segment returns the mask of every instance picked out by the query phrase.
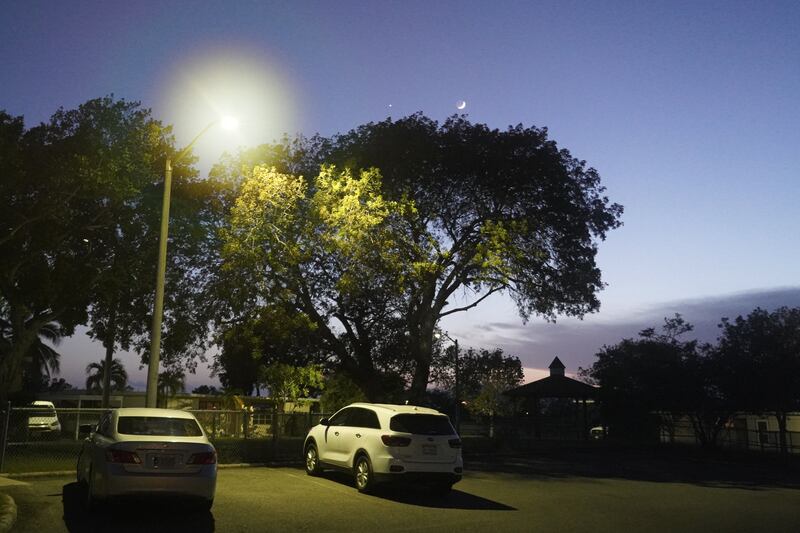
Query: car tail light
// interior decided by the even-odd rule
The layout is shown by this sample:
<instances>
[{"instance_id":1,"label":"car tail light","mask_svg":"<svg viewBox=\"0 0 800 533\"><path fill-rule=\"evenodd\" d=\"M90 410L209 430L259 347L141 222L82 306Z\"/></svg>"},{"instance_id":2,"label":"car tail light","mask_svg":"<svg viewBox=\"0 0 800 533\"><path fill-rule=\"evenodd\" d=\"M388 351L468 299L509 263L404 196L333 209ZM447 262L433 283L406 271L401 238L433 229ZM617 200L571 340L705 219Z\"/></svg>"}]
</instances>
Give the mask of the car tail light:
<instances>
[{"instance_id":1,"label":"car tail light","mask_svg":"<svg viewBox=\"0 0 800 533\"><path fill-rule=\"evenodd\" d=\"M381 439L384 445L391 447L404 447L409 446L411 442L411 438L407 437L386 435L382 435Z\"/></svg>"},{"instance_id":2,"label":"car tail light","mask_svg":"<svg viewBox=\"0 0 800 533\"><path fill-rule=\"evenodd\" d=\"M462 443L460 439L451 439L448 441L451 448L460 448L462 447Z\"/></svg>"},{"instance_id":3,"label":"car tail light","mask_svg":"<svg viewBox=\"0 0 800 533\"><path fill-rule=\"evenodd\" d=\"M217 462L216 453L212 451L210 452L197 453L190 456L189 460L186 464L205 465L214 464Z\"/></svg>"},{"instance_id":4,"label":"car tail light","mask_svg":"<svg viewBox=\"0 0 800 533\"><path fill-rule=\"evenodd\" d=\"M106 455L107 461L113 463L141 464L141 460L137 454L133 452L122 450L107 450Z\"/></svg>"}]
</instances>

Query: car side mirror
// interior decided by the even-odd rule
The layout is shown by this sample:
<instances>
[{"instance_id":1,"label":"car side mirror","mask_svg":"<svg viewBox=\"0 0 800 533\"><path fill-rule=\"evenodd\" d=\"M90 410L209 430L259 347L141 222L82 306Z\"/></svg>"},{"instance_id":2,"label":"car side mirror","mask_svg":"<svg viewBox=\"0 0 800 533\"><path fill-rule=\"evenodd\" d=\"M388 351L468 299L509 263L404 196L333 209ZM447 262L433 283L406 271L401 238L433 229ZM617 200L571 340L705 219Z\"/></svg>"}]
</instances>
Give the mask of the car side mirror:
<instances>
[{"instance_id":1,"label":"car side mirror","mask_svg":"<svg viewBox=\"0 0 800 533\"><path fill-rule=\"evenodd\" d=\"M329 419L327 418L321 418L319 422L320 425L327 426L329 425Z\"/></svg>"},{"instance_id":2,"label":"car side mirror","mask_svg":"<svg viewBox=\"0 0 800 533\"><path fill-rule=\"evenodd\" d=\"M90 424L81 424L79 427L79 436L81 437L85 437L92 433L93 429L94 431L94 426Z\"/></svg>"}]
</instances>

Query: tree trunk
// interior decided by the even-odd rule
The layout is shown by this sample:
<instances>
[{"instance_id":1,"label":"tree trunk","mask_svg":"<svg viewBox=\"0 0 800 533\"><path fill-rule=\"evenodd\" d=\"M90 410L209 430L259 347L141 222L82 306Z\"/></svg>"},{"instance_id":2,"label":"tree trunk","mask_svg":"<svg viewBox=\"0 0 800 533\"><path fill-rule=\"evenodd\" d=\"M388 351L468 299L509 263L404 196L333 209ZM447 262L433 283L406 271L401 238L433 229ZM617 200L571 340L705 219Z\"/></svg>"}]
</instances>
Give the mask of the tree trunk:
<instances>
[{"instance_id":1,"label":"tree trunk","mask_svg":"<svg viewBox=\"0 0 800 533\"><path fill-rule=\"evenodd\" d=\"M111 375L111 368L113 360L114 350L116 338L116 305L114 305L111 312L106 333L105 345L106 349L105 356L105 363L103 379L103 385L102 408L109 408L111 385L110 387Z\"/></svg>"},{"instance_id":2,"label":"tree trunk","mask_svg":"<svg viewBox=\"0 0 800 533\"><path fill-rule=\"evenodd\" d=\"M781 454L788 454L787 437L787 413L783 411L776 412L776 417L778 422L779 432L779 440L780 450Z\"/></svg>"},{"instance_id":3,"label":"tree trunk","mask_svg":"<svg viewBox=\"0 0 800 533\"><path fill-rule=\"evenodd\" d=\"M413 403L418 403L424 400L425 395L430 377L430 369L432 361L433 347L433 336L436 320L434 317L436 313L431 310L426 310L419 324L412 331L412 357L415 363L411 386L409 391L410 401Z\"/></svg>"}]
</instances>

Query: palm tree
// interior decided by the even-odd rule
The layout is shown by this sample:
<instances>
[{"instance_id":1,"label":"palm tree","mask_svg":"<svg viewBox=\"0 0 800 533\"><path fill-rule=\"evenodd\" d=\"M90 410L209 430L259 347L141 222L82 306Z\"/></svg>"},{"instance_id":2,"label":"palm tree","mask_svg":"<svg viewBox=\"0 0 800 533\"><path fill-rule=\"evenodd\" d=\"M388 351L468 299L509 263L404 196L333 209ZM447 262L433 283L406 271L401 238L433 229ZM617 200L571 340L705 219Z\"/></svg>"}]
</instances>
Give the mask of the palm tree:
<instances>
[{"instance_id":1,"label":"palm tree","mask_svg":"<svg viewBox=\"0 0 800 533\"><path fill-rule=\"evenodd\" d=\"M159 394L164 397L171 397L179 392L183 392L185 389L185 374L182 370L176 369L171 369L160 372L158 379L158 386Z\"/></svg>"},{"instance_id":2,"label":"palm tree","mask_svg":"<svg viewBox=\"0 0 800 533\"><path fill-rule=\"evenodd\" d=\"M26 362L31 375L36 374L49 379L60 373L60 354L53 348L44 343L43 339L56 346L60 343L62 336L57 323L47 323L38 333L39 337L30 348L26 357Z\"/></svg>"},{"instance_id":3,"label":"palm tree","mask_svg":"<svg viewBox=\"0 0 800 533\"><path fill-rule=\"evenodd\" d=\"M38 332L38 336L26 353L22 370L24 387L34 392L47 385L54 376L60 374L60 355L55 349L44 342L44 340L55 346L59 345L62 338L59 324L53 322L43 325ZM11 325L6 319L0 319L0 353L11 345Z\"/></svg>"},{"instance_id":4,"label":"palm tree","mask_svg":"<svg viewBox=\"0 0 800 533\"><path fill-rule=\"evenodd\" d=\"M99 394L103 391L103 378L106 368L105 359L91 363L86 368L86 372L88 376L86 380L86 391ZM109 368L110 376L111 390L122 391L127 387L128 376L123 364L119 359L114 358Z\"/></svg>"}]
</instances>

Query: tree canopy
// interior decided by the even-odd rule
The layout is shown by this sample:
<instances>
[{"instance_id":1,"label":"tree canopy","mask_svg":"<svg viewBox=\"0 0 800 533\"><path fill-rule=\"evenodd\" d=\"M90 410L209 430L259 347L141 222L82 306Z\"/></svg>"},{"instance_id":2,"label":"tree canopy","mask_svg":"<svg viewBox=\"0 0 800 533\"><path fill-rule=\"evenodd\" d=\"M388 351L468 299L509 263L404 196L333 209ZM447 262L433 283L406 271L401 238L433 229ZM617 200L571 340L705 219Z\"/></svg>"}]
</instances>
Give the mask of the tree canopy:
<instances>
[{"instance_id":1,"label":"tree canopy","mask_svg":"<svg viewBox=\"0 0 800 533\"><path fill-rule=\"evenodd\" d=\"M778 421L781 452L787 452L787 414L800 409L800 308L781 307L771 312L758 307L745 317L739 316L735 320L723 319L721 325L722 332L716 352L719 374L720 388L735 409L758 413L774 413Z\"/></svg>"},{"instance_id":2,"label":"tree canopy","mask_svg":"<svg viewBox=\"0 0 800 533\"><path fill-rule=\"evenodd\" d=\"M675 417L686 416L692 421L696 434L704 445L714 445L718 434L730 415L729 407L719 395L715 385L718 374L715 367L715 359L710 356L710 347L700 344L695 340L683 340L683 336L694 328L679 315L665 320L660 334L654 327L640 331L638 339L624 339L618 344L604 347L597 355L597 360L588 370L582 370L583 376L600 385L599 393L605 419L617 434L635 437L649 437L659 422L672 429Z\"/></svg>"},{"instance_id":3,"label":"tree canopy","mask_svg":"<svg viewBox=\"0 0 800 533\"><path fill-rule=\"evenodd\" d=\"M524 320L535 314L552 320L558 315L580 315L597 310L602 283L595 259L599 240L619 225L622 208L606 199L597 172L548 139L546 129L515 127L500 131L455 116L441 125L420 114L400 120L366 124L348 133L330 138L268 146L242 155L245 163L267 163L245 173L226 236L225 254L233 270L251 273L243 287L251 288L250 304L277 299L291 303L314 323L326 348L372 399L381 396L373 378L385 370L408 376L411 397L420 398L429 384L436 324L442 317L474 307L495 292L506 292L514 299ZM236 163L216 171L233 177ZM303 177L293 174L292 168L314 173Z\"/></svg>"},{"instance_id":4,"label":"tree canopy","mask_svg":"<svg viewBox=\"0 0 800 533\"><path fill-rule=\"evenodd\" d=\"M117 348L143 351L149 332L165 157L175 152L171 128L158 122L138 103L108 97L90 100L73 110L58 110L49 121L25 131L23 119L0 112L0 199L0 318L7 323L0 346L0 399L20 389L21 364L43 328L55 323L60 336L70 336L77 325L87 324L91 336L105 343L108 362ZM221 213L220 188L215 180L197 180L191 156L175 169L170 251L163 347L166 364L182 364L192 368L202 351L191 350L205 341L208 329L209 298L199 297L207 288L219 263L215 213Z\"/></svg>"}]
</instances>

